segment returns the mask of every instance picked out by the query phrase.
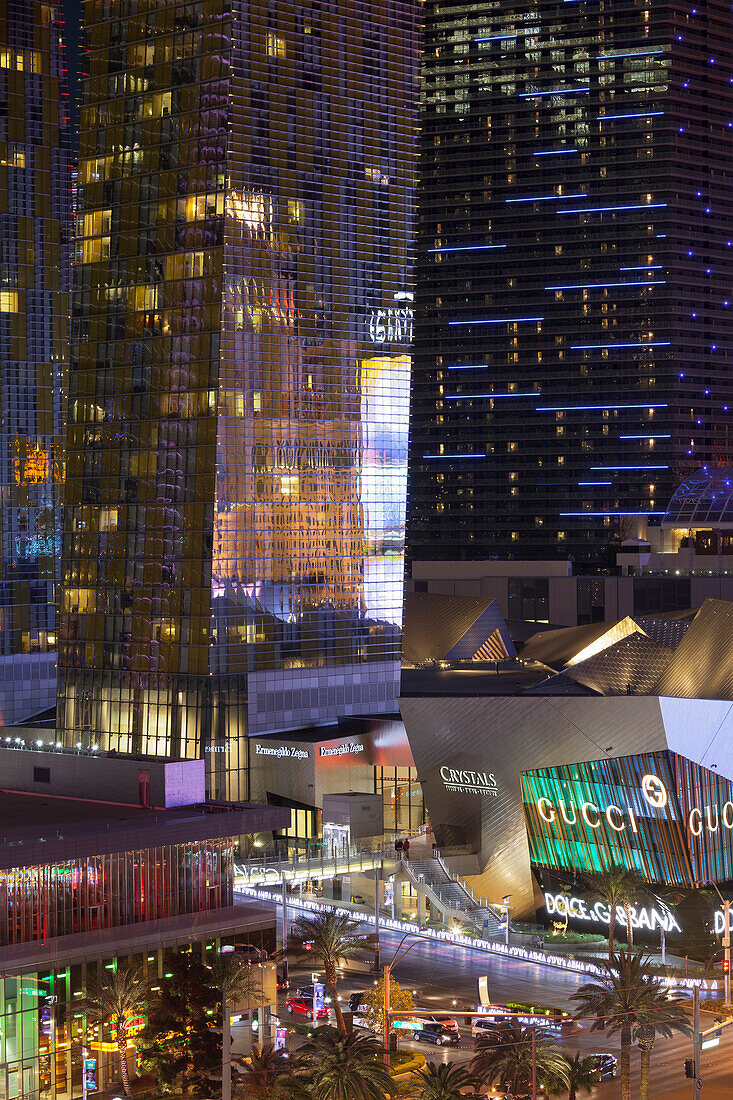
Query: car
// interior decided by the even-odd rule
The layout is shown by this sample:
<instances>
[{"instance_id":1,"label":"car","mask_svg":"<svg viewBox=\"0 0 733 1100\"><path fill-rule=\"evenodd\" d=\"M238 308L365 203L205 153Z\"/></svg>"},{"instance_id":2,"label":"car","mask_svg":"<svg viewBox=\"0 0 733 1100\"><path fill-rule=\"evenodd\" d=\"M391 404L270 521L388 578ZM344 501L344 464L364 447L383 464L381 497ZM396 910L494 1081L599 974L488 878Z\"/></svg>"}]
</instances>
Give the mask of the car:
<instances>
[{"instance_id":1,"label":"car","mask_svg":"<svg viewBox=\"0 0 733 1100\"><path fill-rule=\"evenodd\" d=\"M312 1002L314 994L314 989L313 985L307 985L296 988L296 996L303 999L308 1000ZM324 986L324 1001L326 1004L330 1004L332 999L330 995L326 991Z\"/></svg>"},{"instance_id":2,"label":"car","mask_svg":"<svg viewBox=\"0 0 733 1100\"><path fill-rule=\"evenodd\" d=\"M504 1017L497 1015L474 1017L471 1022L471 1030L473 1038L478 1038L484 1035L493 1034L511 1024L511 1017Z\"/></svg>"},{"instance_id":3,"label":"car","mask_svg":"<svg viewBox=\"0 0 733 1100\"><path fill-rule=\"evenodd\" d=\"M279 992L285 990L289 987L289 983L282 974L278 972L276 980L276 987Z\"/></svg>"},{"instance_id":4,"label":"car","mask_svg":"<svg viewBox=\"0 0 733 1100\"><path fill-rule=\"evenodd\" d=\"M286 1002L287 1011L292 1015L302 1015L311 1020L313 1019L313 1003L304 998L296 996L289 998ZM317 1011L317 1019L329 1019L329 1010L325 1007Z\"/></svg>"},{"instance_id":5,"label":"car","mask_svg":"<svg viewBox=\"0 0 733 1100\"><path fill-rule=\"evenodd\" d=\"M594 1059L596 1071L602 1080L606 1080L617 1076L617 1059L614 1055L607 1052L595 1052L589 1056Z\"/></svg>"},{"instance_id":6,"label":"car","mask_svg":"<svg viewBox=\"0 0 733 1100\"><path fill-rule=\"evenodd\" d=\"M423 1024L423 1028L415 1033L415 1038L424 1042L433 1043L438 1046L447 1045L456 1045L460 1043L460 1036L457 1027L454 1029L448 1026L443 1022L428 1022Z\"/></svg>"},{"instance_id":7,"label":"car","mask_svg":"<svg viewBox=\"0 0 733 1100\"><path fill-rule=\"evenodd\" d=\"M421 1018L425 1024L439 1024L448 1028L458 1034L458 1025L455 1019L428 1015L426 1015L421 1017Z\"/></svg>"}]
</instances>

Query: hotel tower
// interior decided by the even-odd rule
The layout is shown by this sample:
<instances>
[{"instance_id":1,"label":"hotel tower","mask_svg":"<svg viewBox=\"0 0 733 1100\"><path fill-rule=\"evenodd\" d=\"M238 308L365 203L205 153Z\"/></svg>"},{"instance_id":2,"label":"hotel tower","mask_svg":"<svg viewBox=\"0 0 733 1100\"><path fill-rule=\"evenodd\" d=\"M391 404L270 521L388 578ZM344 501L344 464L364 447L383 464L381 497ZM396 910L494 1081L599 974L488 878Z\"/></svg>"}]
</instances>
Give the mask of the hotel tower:
<instances>
[{"instance_id":1,"label":"hotel tower","mask_svg":"<svg viewBox=\"0 0 733 1100\"><path fill-rule=\"evenodd\" d=\"M54 706L56 690L56 591L61 549L61 486L63 475L63 406L68 357L69 251L71 224L71 180L61 4L30 0L7 0L0 9L0 401L0 724L21 723Z\"/></svg>"},{"instance_id":2,"label":"hotel tower","mask_svg":"<svg viewBox=\"0 0 733 1100\"><path fill-rule=\"evenodd\" d=\"M473 3L427 0L425 18L416 274L417 297L410 442L408 552L411 559L575 559L578 571L592 571L614 560L608 548L637 533L637 525L658 523L677 484L700 465L731 466L733 459L733 12L723 0L687 4L643 0L535 0L523 3Z\"/></svg>"},{"instance_id":3,"label":"hotel tower","mask_svg":"<svg viewBox=\"0 0 733 1100\"><path fill-rule=\"evenodd\" d=\"M59 671L59 722L67 743L163 756L217 753L212 792L238 795L245 737L394 710L399 681L409 358L412 331L411 256L417 12L414 0L314 0L304 3L228 0L88 0L84 11L86 63L80 122L80 186L69 412Z\"/></svg>"}]
</instances>

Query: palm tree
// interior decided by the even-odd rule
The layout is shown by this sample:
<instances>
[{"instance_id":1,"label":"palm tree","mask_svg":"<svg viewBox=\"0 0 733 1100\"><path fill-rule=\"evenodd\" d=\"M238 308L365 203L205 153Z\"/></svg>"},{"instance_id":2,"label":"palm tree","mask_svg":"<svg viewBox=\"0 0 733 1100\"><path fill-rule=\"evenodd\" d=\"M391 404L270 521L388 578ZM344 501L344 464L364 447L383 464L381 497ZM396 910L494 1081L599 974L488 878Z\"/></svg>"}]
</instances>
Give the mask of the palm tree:
<instances>
[{"instance_id":1,"label":"palm tree","mask_svg":"<svg viewBox=\"0 0 733 1100\"><path fill-rule=\"evenodd\" d=\"M464 1095L463 1090L475 1084L475 1078L463 1067L450 1062L443 1064L428 1062L425 1067L416 1073L413 1087L407 1091L406 1096L418 1100L463 1100Z\"/></svg>"},{"instance_id":2,"label":"palm tree","mask_svg":"<svg viewBox=\"0 0 733 1100\"><path fill-rule=\"evenodd\" d=\"M384 1065L384 1049L375 1038L350 1035L330 1027L322 1027L315 1032L312 1039L301 1048L300 1053L310 1066L309 1092L315 1100L384 1100L385 1096L393 1097L398 1093L391 1077Z\"/></svg>"},{"instance_id":3,"label":"palm tree","mask_svg":"<svg viewBox=\"0 0 733 1100\"><path fill-rule=\"evenodd\" d=\"M626 918L626 928L627 944L630 949L633 945L633 928L631 920L631 908L632 904L652 899L654 895L649 885L642 875L635 870L629 870L626 874L622 902Z\"/></svg>"},{"instance_id":4,"label":"palm tree","mask_svg":"<svg viewBox=\"0 0 733 1100\"><path fill-rule=\"evenodd\" d=\"M141 967L121 966L111 970L103 969L97 978L89 982L85 996L74 1008L94 1017L101 1025L114 1024L116 1028L116 1040L120 1071L125 1097L130 1098L131 1092L127 1059L128 1030L131 1019L146 1006L146 986L144 972Z\"/></svg>"},{"instance_id":5,"label":"palm tree","mask_svg":"<svg viewBox=\"0 0 733 1100\"><path fill-rule=\"evenodd\" d=\"M668 1039L677 1031L688 1036L692 1030L687 1012L684 1006L684 998L677 993L672 993L655 983L648 990L649 995L644 1004L637 1012L638 1021L635 1036L640 1053L640 1100L649 1100L650 1072L651 1055L657 1033Z\"/></svg>"},{"instance_id":6,"label":"palm tree","mask_svg":"<svg viewBox=\"0 0 733 1100\"><path fill-rule=\"evenodd\" d=\"M568 1052L564 1052L563 1056L567 1064L568 1080L568 1100L577 1100L577 1095L581 1092L590 1092L600 1080L600 1075L596 1067L596 1061L593 1056L583 1057L580 1051L571 1056Z\"/></svg>"},{"instance_id":7,"label":"palm tree","mask_svg":"<svg viewBox=\"0 0 733 1100\"><path fill-rule=\"evenodd\" d=\"M509 1024L479 1038L476 1043L474 1057L471 1063L471 1071L479 1082L502 1082L510 1085L512 1096L519 1100L530 1096L532 1077L532 1027L522 1027L515 1019ZM569 1079L567 1065L562 1053L546 1035L536 1029L534 1059L537 1085L544 1084L548 1089L555 1090L561 1086L568 1087Z\"/></svg>"},{"instance_id":8,"label":"palm tree","mask_svg":"<svg viewBox=\"0 0 733 1100\"><path fill-rule=\"evenodd\" d=\"M338 1031L345 1032L345 1024L337 993L337 969L344 962L374 950L372 939L359 934L357 923L345 915L340 915L333 909L313 914L301 916L293 926L287 948L288 955L317 958L321 961L331 993Z\"/></svg>"},{"instance_id":9,"label":"palm tree","mask_svg":"<svg viewBox=\"0 0 733 1100\"><path fill-rule=\"evenodd\" d=\"M235 1089L237 1096L251 1100L258 1098L262 1100L269 1100L275 1094L278 1083L291 1068L289 1060L283 1052L277 1051L270 1045L261 1050L253 1049L250 1062L246 1063L244 1077Z\"/></svg>"},{"instance_id":10,"label":"palm tree","mask_svg":"<svg viewBox=\"0 0 733 1100\"><path fill-rule=\"evenodd\" d=\"M581 1004L575 1017L593 1017L592 1030L607 1027L610 1034L619 1033L621 1041L621 1082L622 1100L631 1100L630 1073L630 1059L632 1036L636 1028L646 1023L662 1034L662 1015L659 1001L661 997L666 1015L670 1015L674 1001L667 1001L667 996L655 982L647 959L625 951L614 955L612 964L606 964L606 972L594 983L587 983L571 996ZM670 1025L673 1030L683 1030L687 1024L674 1012L675 1024ZM648 1044L648 1036L645 1032L645 1040Z\"/></svg>"},{"instance_id":11,"label":"palm tree","mask_svg":"<svg viewBox=\"0 0 733 1100\"><path fill-rule=\"evenodd\" d=\"M609 965L613 959L615 930L618 906L623 906L626 916L627 940L631 932L631 928L629 907L633 892L638 889L639 876L620 865L614 865L604 870L586 875L589 890L599 895L609 908Z\"/></svg>"}]
</instances>

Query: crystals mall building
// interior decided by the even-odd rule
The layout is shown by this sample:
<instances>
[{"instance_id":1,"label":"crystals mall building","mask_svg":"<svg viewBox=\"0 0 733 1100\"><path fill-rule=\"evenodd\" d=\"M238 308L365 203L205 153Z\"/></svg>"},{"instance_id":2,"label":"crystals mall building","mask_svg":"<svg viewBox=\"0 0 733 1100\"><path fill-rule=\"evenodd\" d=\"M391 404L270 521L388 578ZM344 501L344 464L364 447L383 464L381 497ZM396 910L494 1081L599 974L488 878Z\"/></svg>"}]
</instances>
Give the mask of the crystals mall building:
<instances>
[{"instance_id":1,"label":"crystals mall building","mask_svg":"<svg viewBox=\"0 0 733 1100\"><path fill-rule=\"evenodd\" d=\"M693 909L708 932L722 919L698 888L717 885L725 897L733 893L733 788L733 603L709 600L696 612L545 631L528 639L516 658L483 666L460 664L432 672L405 670L401 708L427 809L440 845L464 853L465 868L475 892L498 902L509 895L512 914L521 919L563 917L567 906L577 928L608 924L608 913L592 887L592 874L615 864L636 870L650 888L633 919L640 933L683 935Z\"/></svg>"}]
</instances>

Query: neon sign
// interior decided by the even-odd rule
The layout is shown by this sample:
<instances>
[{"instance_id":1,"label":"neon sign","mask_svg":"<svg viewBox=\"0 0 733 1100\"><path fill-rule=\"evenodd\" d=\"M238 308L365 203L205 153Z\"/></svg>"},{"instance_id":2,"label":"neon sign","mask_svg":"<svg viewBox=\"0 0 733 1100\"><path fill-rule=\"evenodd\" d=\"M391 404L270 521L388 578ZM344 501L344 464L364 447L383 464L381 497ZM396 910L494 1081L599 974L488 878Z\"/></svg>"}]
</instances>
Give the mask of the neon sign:
<instances>
[{"instance_id":1,"label":"neon sign","mask_svg":"<svg viewBox=\"0 0 733 1100\"><path fill-rule=\"evenodd\" d=\"M575 920L590 923L610 925L611 908L599 899L595 903L577 897L546 892L544 895L545 905L548 915L568 916ZM682 928L669 909L647 908L630 906L629 911L632 928L652 931L660 927L667 933L674 931L682 933ZM625 927L627 918L624 908L619 905L616 909L616 922Z\"/></svg>"},{"instance_id":2,"label":"neon sign","mask_svg":"<svg viewBox=\"0 0 733 1100\"><path fill-rule=\"evenodd\" d=\"M536 800L537 812L546 823L551 824L556 820L559 814L567 825L577 825L581 820L587 827L594 830L600 827L604 819L610 829L619 834L629 828L633 833L638 834L638 823L633 808L628 804L624 807L611 803L603 807L586 800L579 805L572 801L560 799L556 807L550 798L543 796ZM720 807L707 805L690 808L686 825L694 836L700 836L704 829L711 834L718 832L721 827L733 832L733 801L728 800ZM645 774L642 780L641 791L648 805L653 809L665 810L668 803L668 791L661 779L651 774Z\"/></svg>"}]
</instances>

